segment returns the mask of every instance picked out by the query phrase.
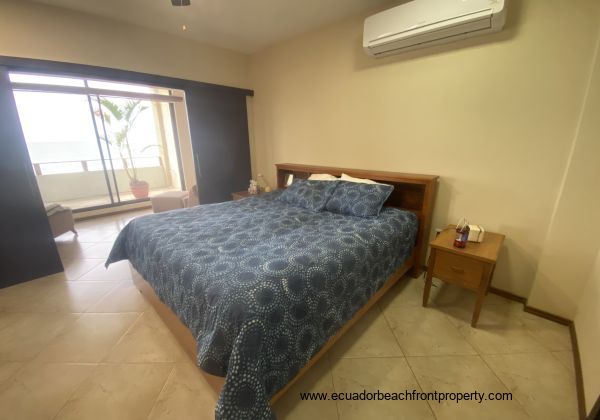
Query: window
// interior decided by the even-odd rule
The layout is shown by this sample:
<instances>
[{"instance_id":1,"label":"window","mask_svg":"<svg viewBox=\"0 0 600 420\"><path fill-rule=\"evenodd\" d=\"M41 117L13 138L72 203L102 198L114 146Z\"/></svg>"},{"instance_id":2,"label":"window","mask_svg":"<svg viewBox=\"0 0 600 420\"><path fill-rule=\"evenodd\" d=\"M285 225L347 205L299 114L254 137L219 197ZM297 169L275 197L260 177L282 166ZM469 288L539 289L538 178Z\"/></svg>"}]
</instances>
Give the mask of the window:
<instances>
[{"instance_id":1,"label":"window","mask_svg":"<svg viewBox=\"0 0 600 420\"><path fill-rule=\"evenodd\" d=\"M77 209L87 209L100 206L116 205L146 198L155 193L182 188L177 150L178 140L173 125L172 102L183 102L183 93L175 94L167 88L58 76L11 73L10 77L32 165L43 198L46 203L56 202Z\"/></svg>"}]
</instances>

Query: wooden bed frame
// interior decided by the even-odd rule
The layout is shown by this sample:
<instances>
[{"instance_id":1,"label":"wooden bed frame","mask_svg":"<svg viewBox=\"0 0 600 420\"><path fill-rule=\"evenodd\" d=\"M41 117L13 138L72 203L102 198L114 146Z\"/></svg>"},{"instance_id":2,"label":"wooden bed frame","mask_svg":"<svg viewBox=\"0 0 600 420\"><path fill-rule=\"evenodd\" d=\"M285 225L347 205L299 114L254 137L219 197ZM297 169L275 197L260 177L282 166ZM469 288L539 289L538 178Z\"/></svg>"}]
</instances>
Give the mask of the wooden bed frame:
<instances>
[{"instance_id":1,"label":"wooden bed frame","mask_svg":"<svg viewBox=\"0 0 600 420\"><path fill-rule=\"evenodd\" d=\"M285 181L288 175L292 175L296 178L306 179L313 173L326 173L339 176L343 173L356 177L371 179L375 181L394 185L394 190L384 205L414 212L419 220L419 229L416 244L412 254L407 260L372 297L309 361L288 384L271 398L271 406L329 350L340 337L349 329L403 276L408 273L414 277L420 274L424 266L433 209L437 188L438 176L339 168L293 164L276 164L278 188L285 188ZM167 306L161 302L151 286L132 268L134 282L140 291L154 308L195 364L196 358L196 342L191 332ZM218 396L224 383L224 378L208 374L200 369L205 378L214 391Z\"/></svg>"}]
</instances>

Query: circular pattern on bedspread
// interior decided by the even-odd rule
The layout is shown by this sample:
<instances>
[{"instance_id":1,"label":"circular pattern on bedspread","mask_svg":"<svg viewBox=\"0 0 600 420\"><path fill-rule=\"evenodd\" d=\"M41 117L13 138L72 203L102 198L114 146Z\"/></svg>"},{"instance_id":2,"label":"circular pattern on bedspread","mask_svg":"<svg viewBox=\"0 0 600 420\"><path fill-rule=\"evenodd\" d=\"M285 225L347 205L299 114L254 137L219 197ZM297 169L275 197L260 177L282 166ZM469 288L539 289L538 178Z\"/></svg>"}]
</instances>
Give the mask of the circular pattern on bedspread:
<instances>
[{"instance_id":1,"label":"circular pattern on bedspread","mask_svg":"<svg viewBox=\"0 0 600 420\"><path fill-rule=\"evenodd\" d=\"M198 363L206 371L215 375L228 375L216 411L217 419L267 419L272 415L267 401L281 389L314 354L372 295L406 257L416 233L413 214L385 208L376 219L353 217L327 212L316 213L275 200L278 192L236 202L202 206L138 218L129 223L119 236L109 258L112 262L126 257L154 287L159 297L173 309L194 334L198 344ZM366 201L374 199L367 194Z\"/></svg>"}]
</instances>

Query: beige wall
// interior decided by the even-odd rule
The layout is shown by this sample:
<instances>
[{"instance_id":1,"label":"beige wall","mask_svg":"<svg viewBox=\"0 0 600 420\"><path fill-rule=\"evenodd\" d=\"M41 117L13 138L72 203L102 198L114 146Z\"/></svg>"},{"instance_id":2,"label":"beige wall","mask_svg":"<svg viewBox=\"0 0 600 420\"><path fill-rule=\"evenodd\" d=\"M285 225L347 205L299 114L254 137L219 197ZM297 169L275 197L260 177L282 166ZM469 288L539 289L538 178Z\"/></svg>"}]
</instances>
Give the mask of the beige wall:
<instances>
[{"instance_id":1,"label":"beige wall","mask_svg":"<svg viewBox=\"0 0 600 420\"><path fill-rule=\"evenodd\" d=\"M583 375L586 407L589 414L596 400L600 394L600 361L598 357L598 350L600 346L600 306L598 303L600 300L600 253L598 253L595 261L595 265L582 292L582 297L579 303L579 307L575 319L575 325L577 333L579 350L581 360Z\"/></svg>"},{"instance_id":2,"label":"beige wall","mask_svg":"<svg viewBox=\"0 0 600 420\"><path fill-rule=\"evenodd\" d=\"M597 220L600 214L600 61L596 55L595 69L590 79L589 88L577 135L550 226L534 283L528 303L532 306L570 319L574 318L579 300L594 263L600 244L600 225Z\"/></svg>"},{"instance_id":3,"label":"beige wall","mask_svg":"<svg viewBox=\"0 0 600 420\"><path fill-rule=\"evenodd\" d=\"M249 59L247 55L199 43L179 37L90 15L26 1L0 0L0 55L55 60L123 69L245 88L249 88Z\"/></svg>"},{"instance_id":4,"label":"beige wall","mask_svg":"<svg viewBox=\"0 0 600 420\"><path fill-rule=\"evenodd\" d=\"M361 49L363 16L296 38L252 56L254 148L254 171L266 174L274 181L274 162L290 162L437 174L442 177L432 226L443 226L464 216L488 229L505 233L507 238L494 281L495 286L523 296L529 295L580 114L598 29L599 6L595 0L525 0L510 3L507 28L501 33L377 60L368 58Z\"/></svg>"}]
</instances>

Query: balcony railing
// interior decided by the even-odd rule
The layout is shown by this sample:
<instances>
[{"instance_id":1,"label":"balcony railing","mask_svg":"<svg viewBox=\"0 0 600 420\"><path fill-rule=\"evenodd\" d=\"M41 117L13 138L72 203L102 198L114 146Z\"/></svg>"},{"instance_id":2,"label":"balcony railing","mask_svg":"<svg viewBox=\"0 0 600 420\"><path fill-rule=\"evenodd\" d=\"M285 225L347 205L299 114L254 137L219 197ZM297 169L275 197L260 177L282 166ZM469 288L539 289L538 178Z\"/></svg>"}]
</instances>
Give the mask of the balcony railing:
<instances>
[{"instance_id":1,"label":"balcony railing","mask_svg":"<svg viewBox=\"0 0 600 420\"><path fill-rule=\"evenodd\" d=\"M37 176L71 173L98 171L104 170L101 159L85 159L83 160L75 160L55 161L37 162L33 163L34 174ZM142 168L163 167L163 161L161 156L138 156L133 158L134 163L136 168ZM132 167L130 159L119 159L105 160L106 170L114 169L119 170Z\"/></svg>"}]
</instances>

